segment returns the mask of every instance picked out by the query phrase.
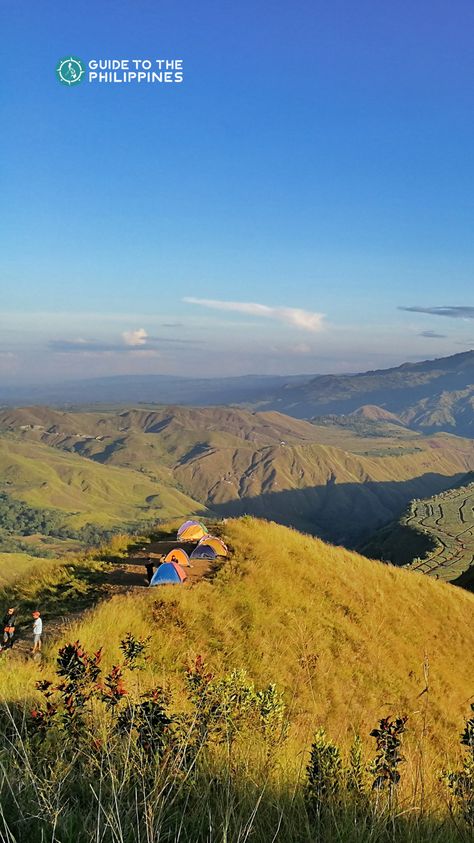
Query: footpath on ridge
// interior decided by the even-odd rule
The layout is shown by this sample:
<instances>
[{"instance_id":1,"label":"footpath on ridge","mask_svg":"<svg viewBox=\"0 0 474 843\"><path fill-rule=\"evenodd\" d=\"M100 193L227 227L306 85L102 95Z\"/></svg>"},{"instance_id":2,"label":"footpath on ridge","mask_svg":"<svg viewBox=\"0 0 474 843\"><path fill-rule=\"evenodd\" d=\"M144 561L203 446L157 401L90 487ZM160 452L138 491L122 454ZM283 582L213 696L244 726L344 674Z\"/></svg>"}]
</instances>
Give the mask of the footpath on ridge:
<instances>
[{"instance_id":1,"label":"footpath on ridge","mask_svg":"<svg viewBox=\"0 0 474 843\"><path fill-rule=\"evenodd\" d=\"M55 615L50 612L42 613L44 628L43 643L47 646L62 636L67 629L100 602L121 594L148 594L148 582L145 565L150 561L155 565L155 570L170 550L181 548L190 555L197 543L178 542L171 537L166 537L148 543L137 549L137 543L131 544L125 556L104 556L107 567L100 581L100 589L88 605ZM213 560L192 560L191 567L186 567L187 581L180 587L189 588L194 586L202 579L212 580L224 562L224 557ZM9 657L30 658L32 645L32 623L23 622L19 624L13 648L0 654ZM164 586L155 586L157 591Z\"/></svg>"}]
</instances>

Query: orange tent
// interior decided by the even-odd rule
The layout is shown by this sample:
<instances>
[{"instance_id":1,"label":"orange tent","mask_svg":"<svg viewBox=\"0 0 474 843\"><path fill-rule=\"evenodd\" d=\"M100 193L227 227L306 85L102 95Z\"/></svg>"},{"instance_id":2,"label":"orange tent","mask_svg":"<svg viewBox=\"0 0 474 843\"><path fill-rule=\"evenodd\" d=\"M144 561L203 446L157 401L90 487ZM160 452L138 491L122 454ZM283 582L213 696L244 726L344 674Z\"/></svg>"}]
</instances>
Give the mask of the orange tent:
<instances>
[{"instance_id":1,"label":"orange tent","mask_svg":"<svg viewBox=\"0 0 474 843\"><path fill-rule=\"evenodd\" d=\"M178 548L170 550L163 560L165 562L175 562L182 566L190 567L190 563L188 555L182 548Z\"/></svg>"}]
</instances>

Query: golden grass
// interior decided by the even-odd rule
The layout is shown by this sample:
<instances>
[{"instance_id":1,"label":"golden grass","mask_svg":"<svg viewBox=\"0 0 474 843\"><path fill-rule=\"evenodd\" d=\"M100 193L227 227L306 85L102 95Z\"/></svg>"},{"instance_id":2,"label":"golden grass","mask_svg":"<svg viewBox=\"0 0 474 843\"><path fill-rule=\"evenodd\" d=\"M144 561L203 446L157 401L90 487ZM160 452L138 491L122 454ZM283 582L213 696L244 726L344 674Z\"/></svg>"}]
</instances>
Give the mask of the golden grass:
<instances>
[{"instance_id":1,"label":"golden grass","mask_svg":"<svg viewBox=\"0 0 474 843\"><path fill-rule=\"evenodd\" d=\"M243 666L258 685L273 682L285 690L292 720L291 745L296 750L308 748L315 727L321 724L346 749L357 731L373 750L368 734L381 716L407 713L410 719L407 738L405 778L413 784L419 780L421 764L429 787L437 790L439 770L458 756L458 739L471 695L474 663L473 595L418 574L387 566L280 526L250 518L226 522L223 537L232 549L232 556L212 582L202 581L193 588L164 587L112 598L87 613L67 631L63 641L79 638L87 648L105 647L105 667L120 660L119 641L129 631L140 637L151 636L149 669L139 679L144 686L160 683L179 693L183 667L201 653L216 672ZM423 665L429 662L429 691L424 694ZM49 647L49 658L54 657L58 644ZM29 667L24 680L30 682Z\"/></svg>"},{"instance_id":2,"label":"golden grass","mask_svg":"<svg viewBox=\"0 0 474 843\"><path fill-rule=\"evenodd\" d=\"M24 578L28 578L54 570L59 565L63 563L60 560L55 558L51 559L32 556L28 554L19 552L20 553L0 553L0 593L20 580Z\"/></svg>"},{"instance_id":3,"label":"golden grass","mask_svg":"<svg viewBox=\"0 0 474 843\"><path fill-rule=\"evenodd\" d=\"M148 670L136 676L142 688L158 684L171 689L179 708L184 667L202 653L210 669L219 673L243 666L258 686L274 682L284 691L292 720L286 763L295 770L302 762L301 750L307 751L315 728L320 725L347 751L356 731L363 737L366 753L373 754L373 741L367 735L382 716L408 713L408 731L405 743L404 787L418 796L422 780L427 797L438 804L442 796L439 771L459 757L459 736L473 692L474 636L471 620L474 607L474 595L419 574L391 567L275 524L247 517L222 524L222 534L232 553L212 582L203 580L192 588L164 587L112 597L72 621L61 642L78 639L91 651L104 646L104 669L121 660L119 642L129 630L137 637L151 636ZM66 594L65 605L73 606L74 593L81 600L79 573L74 573L74 586L68 598L67 568L62 565L56 571L53 559L51 568L26 580L22 587L26 603L45 588L53 600L45 619L45 648L42 668L27 661L7 659L0 663L0 697L15 702L32 695L38 671L48 676L60 642L48 637L48 620L54 612L56 594ZM424 693L423 663L429 663L429 691ZM122 552L125 537L117 537L115 551Z\"/></svg>"}]
</instances>

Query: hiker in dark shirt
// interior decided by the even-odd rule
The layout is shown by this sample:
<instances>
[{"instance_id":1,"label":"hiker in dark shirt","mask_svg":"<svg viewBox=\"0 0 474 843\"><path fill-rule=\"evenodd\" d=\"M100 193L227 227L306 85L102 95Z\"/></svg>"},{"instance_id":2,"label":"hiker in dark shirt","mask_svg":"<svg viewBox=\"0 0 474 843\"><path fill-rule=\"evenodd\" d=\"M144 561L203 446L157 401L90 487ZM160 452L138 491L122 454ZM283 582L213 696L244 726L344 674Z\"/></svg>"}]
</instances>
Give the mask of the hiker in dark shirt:
<instances>
[{"instance_id":1,"label":"hiker in dark shirt","mask_svg":"<svg viewBox=\"0 0 474 843\"><path fill-rule=\"evenodd\" d=\"M13 607L8 609L6 614L3 619L3 648L6 649L13 646L13 642L15 631L16 620L15 619L15 611Z\"/></svg>"},{"instance_id":2,"label":"hiker in dark shirt","mask_svg":"<svg viewBox=\"0 0 474 843\"><path fill-rule=\"evenodd\" d=\"M148 559L148 561L145 566L146 568L146 575L148 584L150 584L152 578L154 573L154 564L151 559Z\"/></svg>"}]
</instances>

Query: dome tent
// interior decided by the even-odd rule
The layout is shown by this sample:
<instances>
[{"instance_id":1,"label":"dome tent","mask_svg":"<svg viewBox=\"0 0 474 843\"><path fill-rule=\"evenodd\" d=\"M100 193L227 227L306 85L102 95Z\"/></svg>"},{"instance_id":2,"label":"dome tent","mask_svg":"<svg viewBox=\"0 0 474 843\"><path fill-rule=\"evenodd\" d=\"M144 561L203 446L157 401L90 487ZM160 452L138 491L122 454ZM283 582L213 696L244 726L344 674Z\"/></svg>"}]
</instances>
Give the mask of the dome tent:
<instances>
[{"instance_id":1,"label":"dome tent","mask_svg":"<svg viewBox=\"0 0 474 843\"><path fill-rule=\"evenodd\" d=\"M191 554L190 559L193 560L201 559L202 560L212 560L216 559L218 554L216 552L212 547L204 543L202 543L195 548Z\"/></svg>"},{"instance_id":2,"label":"dome tent","mask_svg":"<svg viewBox=\"0 0 474 843\"><path fill-rule=\"evenodd\" d=\"M187 578L187 575L180 565L174 562L165 562L157 569L152 578L149 587L160 585L173 584L177 584L181 585Z\"/></svg>"},{"instance_id":3,"label":"dome tent","mask_svg":"<svg viewBox=\"0 0 474 843\"><path fill-rule=\"evenodd\" d=\"M169 551L163 560L166 564L166 562L177 562L180 566L190 567L190 562L189 557L185 550L181 548L177 548Z\"/></svg>"},{"instance_id":4,"label":"dome tent","mask_svg":"<svg viewBox=\"0 0 474 843\"><path fill-rule=\"evenodd\" d=\"M182 524L178 530L177 535L178 540L183 541L198 541L207 534L207 530L199 521L188 520Z\"/></svg>"},{"instance_id":5,"label":"dome tent","mask_svg":"<svg viewBox=\"0 0 474 843\"><path fill-rule=\"evenodd\" d=\"M228 549L224 542L219 538L215 536L207 535L199 542L199 545L205 545L213 548L218 556L228 556Z\"/></svg>"}]
</instances>

